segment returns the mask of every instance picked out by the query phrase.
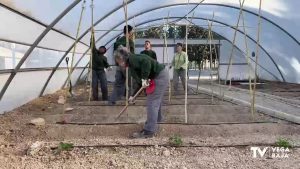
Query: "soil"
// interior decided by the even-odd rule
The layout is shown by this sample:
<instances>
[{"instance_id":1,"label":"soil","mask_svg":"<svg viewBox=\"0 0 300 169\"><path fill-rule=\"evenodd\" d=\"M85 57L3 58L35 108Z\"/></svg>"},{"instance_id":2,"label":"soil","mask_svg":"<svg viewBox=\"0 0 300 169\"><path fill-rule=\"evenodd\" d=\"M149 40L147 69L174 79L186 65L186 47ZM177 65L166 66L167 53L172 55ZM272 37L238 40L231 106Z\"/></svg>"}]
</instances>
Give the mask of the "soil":
<instances>
[{"instance_id":1,"label":"soil","mask_svg":"<svg viewBox=\"0 0 300 169\"><path fill-rule=\"evenodd\" d=\"M0 116L0 168L106 168L172 168L185 169L193 168L197 169L202 168L290 168L300 169L300 125L295 124L273 118L257 112L252 115L248 107L215 98L211 101L211 96L203 93L197 95L189 93L188 106L188 124L184 124L184 97L183 92L173 97L169 103L167 91L163 105L164 123L159 125L159 131L154 138L146 139L130 139L129 137L133 132L141 130L146 117L145 96L140 96L135 105L130 105L128 109L120 119L115 118L124 105L123 101L118 102L116 106L108 106L104 101L88 102L88 89L84 86L79 86L74 89L74 98L68 98L65 106L57 103L59 96L65 95L65 91L61 90L53 94L36 99L12 111ZM267 146L272 147L280 138L286 139L295 147L290 149L289 158L272 158L268 155L263 157L253 158L251 147L258 146L262 149ZM76 146L70 151L64 151L57 153L57 147L60 142L72 143ZM176 134L183 140L183 147L172 147L168 139ZM46 126L37 126L29 125L30 120L40 117L46 120ZM40 143L34 154L28 154L33 143ZM63 109L71 106L74 110L63 113ZM59 124L55 123L63 120L70 124Z\"/></svg>"}]
</instances>

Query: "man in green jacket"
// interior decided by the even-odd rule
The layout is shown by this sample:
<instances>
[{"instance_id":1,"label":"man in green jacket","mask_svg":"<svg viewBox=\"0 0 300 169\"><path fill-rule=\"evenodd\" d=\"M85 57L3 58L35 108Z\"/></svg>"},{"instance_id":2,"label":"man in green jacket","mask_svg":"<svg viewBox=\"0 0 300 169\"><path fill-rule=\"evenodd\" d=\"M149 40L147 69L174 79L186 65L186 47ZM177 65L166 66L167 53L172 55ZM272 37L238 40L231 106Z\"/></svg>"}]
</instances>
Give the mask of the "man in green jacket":
<instances>
[{"instance_id":1,"label":"man in green jacket","mask_svg":"<svg viewBox=\"0 0 300 169\"><path fill-rule=\"evenodd\" d=\"M119 66L117 62L116 65L118 66L116 70L114 86L113 85L113 90L109 99L109 105L113 105L115 104L117 100L121 99L121 96L124 96L125 92L126 73L125 69ZM126 26L124 26L123 30L124 36L118 39L117 40L114 44L114 51L120 46L126 46L126 37L127 37L129 41L129 45L130 51L133 55L134 53L134 49L133 34L133 30L132 26L128 25L128 35L127 33Z\"/></svg>"},{"instance_id":2,"label":"man in green jacket","mask_svg":"<svg viewBox=\"0 0 300 169\"><path fill-rule=\"evenodd\" d=\"M95 45L95 40L93 36L92 39L93 43L91 43L92 49L92 86L93 100L96 101L98 100L98 91L99 81L100 83L102 95L102 100L108 100L108 96L107 81L106 74L104 69L107 68L105 69L109 68L109 64L108 64L106 56L103 55L106 53L106 50L105 46L100 46L98 51Z\"/></svg>"},{"instance_id":3,"label":"man in green jacket","mask_svg":"<svg viewBox=\"0 0 300 169\"><path fill-rule=\"evenodd\" d=\"M153 137L157 129L157 123L162 121L161 106L163 100L164 94L167 88L168 84L168 73L164 65L159 63L153 59L146 55L132 54L124 47L119 47L115 53L115 57L116 61L121 67L125 68L128 66L133 78L138 81L142 80L141 81L144 88L148 87L150 80L154 81L155 85L155 90L151 93L147 93L147 102L146 100L147 108L147 120L142 131L133 133L132 138L144 138ZM129 99L129 101L133 101L132 95Z\"/></svg>"},{"instance_id":4,"label":"man in green jacket","mask_svg":"<svg viewBox=\"0 0 300 169\"><path fill-rule=\"evenodd\" d=\"M119 46L123 45L122 46L126 47L126 38L128 37L129 46L130 50L130 52L134 54L135 52L134 44L133 39L134 34L133 31L133 27L131 25L127 25L128 27L128 35L127 33L126 26L124 26L123 31L124 36L121 37L117 39L115 43L114 44L114 52Z\"/></svg>"},{"instance_id":5,"label":"man in green jacket","mask_svg":"<svg viewBox=\"0 0 300 169\"><path fill-rule=\"evenodd\" d=\"M157 57L155 51L152 50L151 43L149 40L146 40L145 43L144 48L145 46L145 50L142 51L141 54L145 54L149 56L155 60L157 60Z\"/></svg>"}]
</instances>

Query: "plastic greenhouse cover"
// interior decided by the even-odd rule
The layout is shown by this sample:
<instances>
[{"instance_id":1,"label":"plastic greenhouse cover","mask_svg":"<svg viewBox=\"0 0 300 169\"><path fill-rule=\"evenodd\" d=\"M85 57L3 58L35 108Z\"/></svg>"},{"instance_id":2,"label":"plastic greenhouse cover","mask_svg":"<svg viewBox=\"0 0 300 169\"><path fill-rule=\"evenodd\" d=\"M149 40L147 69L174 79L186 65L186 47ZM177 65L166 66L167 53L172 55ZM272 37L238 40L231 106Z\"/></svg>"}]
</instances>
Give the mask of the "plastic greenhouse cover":
<instances>
[{"instance_id":1,"label":"plastic greenhouse cover","mask_svg":"<svg viewBox=\"0 0 300 169\"><path fill-rule=\"evenodd\" d=\"M47 94L52 93L56 91L61 88L65 81L66 81L68 74L67 70L63 69L65 70L57 70L54 74L52 78L48 84L45 90L44 94ZM78 78L78 77L82 71L82 69L78 69L74 71L71 78L73 84L75 84L75 82ZM40 90L39 91L40 93Z\"/></svg>"},{"instance_id":2,"label":"plastic greenhouse cover","mask_svg":"<svg viewBox=\"0 0 300 169\"><path fill-rule=\"evenodd\" d=\"M74 37L76 36L77 28L82 8L82 3L80 3L70 11L67 15L63 17L59 23L57 23L54 27L60 30L62 30L66 33ZM94 20L100 19L100 18L104 17L105 14L110 12L112 9L121 4L123 4L123 0L114 0L109 2L108 4L106 1L104 6L103 1L98 0L94 0ZM92 1L88 0L86 2L84 11L81 25L80 30L80 34L81 34L89 28L90 28L91 24L91 2Z\"/></svg>"},{"instance_id":3,"label":"plastic greenhouse cover","mask_svg":"<svg viewBox=\"0 0 300 169\"><path fill-rule=\"evenodd\" d=\"M183 1L165 1L158 3L156 3L152 1L134 1L128 5L128 17L132 17L139 13L156 8L160 6L168 5L186 3ZM266 16L271 19L275 19L285 21L289 19L282 16L286 11L283 11L282 7L284 7L288 5L286 4L281 1L263 1L263 16L267 15ZM198 8L204 5L206 6L203 7L207 8L209 6L204 4L214 5L212 3L223 5L228 5L236 7L239 7L239 1L217 0L219 1L207 0L205 2L198 7L195 11L199 11ZM121 8L113 14L106 18L103 22L104 23L111 23L109 21L113 21L118 23L118 21L124 20L124 12L122 8ZM252 2L246 1L245 4L245 9L249 10L256 13L258 12L258 0L250 1ZM108 25L112 25L110 24L105 24L99 23L102 24L96 27L97 28L107 28L108 30ZM192 4L197 4L201 1L189 1L191 5ZM188 11L184 8L180 8L176 12L184 11L184 12ZM278 21L277 25L283 26L287 24L282 24ZM288 31L293 28L286 27ZM293 6L292 11L296 11ZM229 10L233 10L233 8L229 8ZM156 13L153 10L152 14ZM299 34L296 30L295 33ZM294 3L300 3L298 2L294 1L296 2ZM233 18L237 19L238 18L232 17ZM164 10L167 11L167 9Z\"/></svg>"},{"instance_id":4,"label":"plastic greenhouse cover","mask_svg":"<svg viewBox=\"0 0 300 169\"><path fill-rule=\"evenodd\" d=\"M275 79L269 72L273 74L281 80L280 72L287 82L296 82L300 83L300 50L299 46L300 36L300 16L299 12L300 0L294 0L285 1L281 0L273 0L271 1L262 1L262 16L268 20L262 20L261 41L260 43L262 47L259 51L259 64L264 66L264 69L259 68L259 75L267 79ZM128 0L128 12L129 24L141 27L153 24L164 24L164 18L173 17L170 21L183 17L197 5L197 8L187 16L191 17L194 13L195 18L192 22L205 28L206 19L211 19L213 11L215 15L213 19L228 25L235 26L237 21L240 4L239 0L188 0L153 0L149 1L141 0ZM39 36L45 30L45 26L24 17L23 15L33 18L45 25L49 25L71 4L77 1L71 0L45 0L41 2L40 0L0 0L0 40L9 40L23 43L32 44ZM8 105L13 107L26 102L38 96L51 71L44 71L42 72L21 72L17 73L0 103L0 110L9 109ZM71 47L75 40L76 31L83 0L80 1L68 14L61 18L54 28L72 37L69 37L52 30L48 33L38 45L42 47L51 48L65 51ZM121 30L125 24L124 9L122 8L123 0L104 1L94 0L94 23L99 22L94 29L116 29ZM22 67L46 67L56 65L59 58L65 54L65 52L57 52L45 49L35 48ZM6 56L0 58L4 61L5 65L0 65L2 69L6 69L13 68L18 62L28 49L28 46L8 43L0 41L0 52ZM258 16L244 12L245 23L247 27L246 32L249 37L247 40L250 51L255 51L256 47L256 39ZM67 70L57 70L46 89L45 93L50 93L60 88L67 76ZM96 33L96 39L100 38L97 45L102 45L107 43L109 47L121 31L104 31ZM91 25L91 11L90 4L91 0L86 0L86 4L80 32L80 36L87 31ZM213 31L232 41L234 33L233 29L214 22ZM257 14L260 0L246 0L244 9ZM237 47L245 54L244 35L238 31L236 41ZM79 43L76 52L82 53L88 50L87 46ZM81 62L79 62L79 66L85 66L88 60L88 55L85 55ZM81 39L87 44L89 44L90 34L89 33ZM74 82L81 71L76 69L73 79ZM21 15L10 10L4 7L5 5L21 13ZM76 54L75 63L82 57L82 54ZM1 76L1 81L6 82L7 74ZM38 77L29 82L28 79L33 76ZM64 59L60 65L66 67ZM239 31L243 31L242 27L239 27ZM182 20L181 23L186 23L186 20ZM22 92L24 96L17 95ZM253 68L255 63L251 62ZM202 2L198 7L199 1ZM35 85L33 89L32 84Z\"/></svg>"},{"instance_id":5,"label":"plastic greenhouse cover","mask_svg":"<svg viewBox=\"0 0 300 169\"><path fill-rule=\"evenodd\" d=\"M297 82L300 80L293 76L300 72L299 59L299 42L297 42L300 36L299 30L300 26L297 6L300 6L300 1L294 0L287 1L277 0L271 1L262 1L262 15L276 24L271 24L267 21L263 19L261 44L272 56L276 62L281 62L278 66L284 75L288 76L287 80L291 82ZM171 16L183 17L190 10L201 2L200 0L191 0L187 1L177 0L154 0L150 1L134 0L129 0L128 5L128 17L132 19L129 23L136 25L151 19L155 19L159 17L167 17L169 12ZM235 25L237 18L240 5L240 0L205 0L195 10L195 17L212 18L212 12L215 12L215 19L231 25ZM44 28L44 27L35 24L19 15L5 9L0 14L1 19L7 16L15 21L8 20L6 25L13 28L4 34L0 34L0 38L8 38L12 40L32 43ZM37 0L31 0L26 4L22 4L21 0L14 0L14 9L21 12L26 15L33 17L44 23L48 23L61 13L71 2L67 1L61 2L57 0L51 1L51 5L47 5L50 1L45 2L45 6L38 4ZM124 1L110 1L104 5L95 0L95 21L103 20L95 27L98 29L120 29L124 24L124 10L121 6ZM70 35L74 36L76 31L76 25L83 0L82 1L55 25L56 28ZM49 32L40 44L45 46L62 50L67 50L74 40L52 31ZM247 32L251 38L256 39L255 28L257 24L257 16L250 14L245 14L245 22L248 27ZM258 13L259 0L245 0L245 9L255 13ZM87 0L82 32L89 27L91 10L89 4L91 1ZM100 37L105 34L99 42L104 43L115 37L115 32L108 33L102 32L96 36ZM16 18L18 19L17 23L22 23L22 32L15 24ZM78 50L84 52L87 48L83 45L79 45ZM232 33L227 33L226 38L231 39L233 35ZM23 24L25 29L28 29L29 33L23 33ZM88 44L89 35L83 38ZM1 0L1 2L7 5L8 1ZM284 46L280 43L283 39L285 41ZM270 48L276 46L276 51ZM177 7L173 7L180 4L185 4ZM153 10L160 7L163 9ZM146 15L137 16L143 13ZM283 29L288 31L284 33ZM275 37L270 35L277 35ZM225 31L224 34L229 31Z\"/></svg>"},{"instance_id":6,"label":"plastic greenhouse cover","mask_svg":"<svg viewBox=\"0 0 300 169\"><path fill-rule=\"evenodd\" d=\"M42 26L32 21L21 16L1 7L0 8L0 18L1 22L0 31L0 39L5 39L15 41L32 44L45 28L45 27Z\"/></svg>"},{"instance_id":7,"label":"plastic greenhouse cover","mask_svg":"<svg viewBox=\"0 0 300 169\"><path fill-rule=\"evenodd\" d=\"M0 70L7 69L11 69L15 68L15 67L23 56L26 51L27 51L29 47L24 45L17 44L1 41L0 42Z\"/></svg>"},{"instance_id":8,"label":"plastic greenhouse cover","mask_svg":"<svg viewBox=\"0 0 300 169\"><path fill-rule=\"evenodd\" d=\"M300 26L298 22L291 22L291 20L299 19L299 15L295 15L297 12L297 7L300 2L296 0L284 1L276 0L271 1L263 1L263 15L273 20L278 24L282 26L294 35L298 40L300 36L298 30ZM27 11L31 12L31 15L34 16L43 22L48 23L50 20L55 18L60 11L70 4L70 1L58 1L60 0L42 2L46 5L42 5L36 0L31 0L25 3L19 0L15 0L10 2L16 5L15 9L26 14L26 10ZM199 0L191 0L187 1L177 0L163 0L165 1L156 0L148 1L137 0L133 1L129 1L128 10L129 15L142 11L164 5L184 3L189 4L202 2ZM107 10L122 5L123 1L120 0L116 1L110 1L110 2L103 5L97 1L95 1L95 19L105 15ZM228 5L232 6L239 7L239 0L206 0L201 4L213 4ZM245 1L245 9L247 9L257 13L257 9L259 5L259 0ZM64 22L63 19L60 28L65 32L72 32L63 26L75 25L73 24L63 24ZM66 17L66 20L75 20L71 22L65 21L65 23L76 23L77 17L72 17L70 14L70 17ZM109 18L114 21L121 17L118 15L114 18ZM7 3L11 1L3 0L0 3L9 4ZM87 19L89 14L88 10L90 10L88 4L87 6ZM81 2L74 9L78 7L80 11ZM74 34L74 28L72 33L69 34ZM91 2L87 0L87 4ZM119 11L123 11L122 7ZM288 25L294 25L292 26L286 26Z\"/></svg>"},{"instance_id":9,"label":"plastic greenhouse cover","mask_svg":"<svg viewBox=\"0 0 300 169\"><path fill-rule=\"evenodd\" d=\"M39 48L35 48L34 50L26 60L24 64L23 64L21 68L37 68L50 67L54 67L57 63L64 53L64 52L55 51L51 50L47 50Z\"/></svg>"},{"instance_id":10,"label":"plastic greenhouse cover","mask_svg":"<svg viewBox=\"0 0 300 169\"><path fill-rule=\"evenodd\" d=\"M214 31L222 35L228 39L232 39L233 38L234 30L230 28L226 27L225 28L223 24L223 27L213 27L213 31ZM275 66L268 58L265 53L261 52L261 57L259 58L266 58L263 60L259 60L260 63L265 63L265 62L269 63L265 65L269 66L266 69L272 72L280 79L280 75L279 75L277 70L276 70ZM242 40L241 43L237 43L239 47L243 49L244 41L244 35L238 33L237 40ZM248 41L249 48L255 50L256 45L253 41ZM201 21L203 20L195 19L192 21L203 25L205 24L205 22L207 23L207 21ZM162 19L160 22L163 23ZM111 43L109 45L113 43L111 41ZM114 32L111 33L115 34ZM156 24L158 22L157 20ZM218 24L219 26L221 25L219 24ZM150 24L149 22L148 24Z\"/></svg>"},{"instance_id":11,"label":"plastic greenhouse cover","mask_svg":"<svg viewBox=\"0 0 300 169\"><path fill-rule=\"evenodd\" d=\"M9 86L0 103L0 113L2 113L2 111L10 110L31 100L39 96L40 91L42 88L46 80L50 73L50 71L35 71L31 72L21 72L17 74Z\"/></svg>"},{"instance_id":12,"label":"plastic greenhouse cover","mask_svg":"<svg viewBox=\"0 0 300 169\"><path fill-rule=\"evenodd\" d=\"M0 2L7 6L24 14L48 25L66 8L75 0L46 0L40 1L42 0L0 0Z\"/></svg>"},{"instance_id":13,"label":"plastic greenhouse cover","mask_svg":"<svg viewBox=\"0 0 300 169\"><path fill-rule=\"evenodd\" d=\"M297 54L299 49L297 46L297 43L286 34L278 28L272 24L262 19L262 29L261 34L262 38L261 42L262 46L266 45L271 42L274 43L278 42L284 38L290 43L286 43L285 42L286 46L277 43L277 45L281 45L280 50L277 55L288 52L294 56L294 63L290 66L291 64L284 60L285 64L281 59L276 56L276 53L273 53L272 57L274 57L276 61L281 63L280 67L288 67L289 72L284 74L284 76L289 76L286 81L293 82L298 82L298 79L295 79L295 74L299 69L297 63L299 59L295 54ZM226 9L219 10L223 12L220 12L215 15L215 19L223 22L231 24L232 26L236 25L239 10L233 10L226 7L217 7ZM245 23L247 27L247 34L251 36L255 41L256 37L257 27L256 25L258 21L257 17L253 15L248 13L244 13ZM150 16L150 13L135 17L134 19L137 26L141 22L146 20L150 20L158 17L159 16L167 18L167 15L163 15L162 13L167 14L166 8L161 10L153 11ZM212 18L212 13L210 9L201 9L193 16L197 17L198 15L204 18ZM113 31L106 35L114 37L116 33ZM227 35L228 39L233 39L233 34ZM104 37L101 41L104 42L109 38ZM123 25L121 25L115 28L117 29L121 29ZM295 45L295 48L290 49L290 45ZM178 16L179 17L183 15L179 12L177 12ZM275 33L272 32L276 32L276 36L269 36ZM173 10L178 7L171 7ZM242 27L239 29L243 31ZM202 5L201 8L205 8ZM129 21L131 23L133 19ZM269 49L268 51L273 50ZM186 10L181 10L184 11Z\"/></svg>"},{"instance_id":14,"label":"plastic greenhouse cover","mask_svg":"<svg viewBox=\"0 0 300 169\"><path fill-rule=\"evenodd\" d=\"M75 54L74 56L73 67L83 55L81 54ZM70 58L69 59L68 63L68 67L71 67L73 55L72 53L68 53L66 57ZM66 67L67 66L66 63L65 59L64 59L59 66L60 67Z\"/></svg>"},{"instance_id":15,"label":"plastic greenhouse cover","mask_svg":"<svg viewBox=\"0 0 300 169\"><path fill-rule=\"evenodd\" d=\"M44 95L47 94L53 93L54 92L61 88L68 75L68 74L67 70L57 70L54 74L47 86L44 92ZM40 90L39 91L40 93Z\"/></svg>"},{"instance_id":16,"label":"plastic greenhouse cover","mask_svg":"<svg viewBox=\"0 0 300 169\"><path fill-rule=\"evenodd\" d=\"M0 74L0 87L1 89L4 85L4 84L8 78L9 76L9 74Z\"/></svg>"},{"instance_id":17,"label":"plastic greenhouse cover","mask_svg":"<svg viewBox=\"0 0 300 169\"><path fill-rule=\"evenodd\" d=\"M74 40L65 36L54 31L50 31L43 39L39 44L39 46L42 46L51 48L59 50L64 50L64 51L68 50L70 46L74 43ZM81 53L82 53L88 49L89 48L81 43L77 43L76 50L76 52Z\"/></svg>"}]
</instances>

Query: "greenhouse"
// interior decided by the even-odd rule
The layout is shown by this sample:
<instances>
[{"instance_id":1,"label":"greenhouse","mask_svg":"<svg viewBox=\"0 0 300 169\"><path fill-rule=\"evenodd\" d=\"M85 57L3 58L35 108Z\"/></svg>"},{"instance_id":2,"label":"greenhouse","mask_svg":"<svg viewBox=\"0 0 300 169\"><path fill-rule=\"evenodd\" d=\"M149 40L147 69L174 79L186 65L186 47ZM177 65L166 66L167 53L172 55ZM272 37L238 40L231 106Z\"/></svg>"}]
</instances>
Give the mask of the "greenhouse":
<instances>
[{"instance_id":1,"label":"greenhouse","mask_svg":"<svg viewBox=\"0 0 300 169\"><path fill-rule=\"evenodd\" d=\"M110 1L92 0L0 0L0 141L0 168L177 168L182 169L197 168L299 168L300 150L300 14L298 10L300 1L292 0L287 1L279 0L266 1L262 0L114 0Z\"/></svg>"}]
</instances>

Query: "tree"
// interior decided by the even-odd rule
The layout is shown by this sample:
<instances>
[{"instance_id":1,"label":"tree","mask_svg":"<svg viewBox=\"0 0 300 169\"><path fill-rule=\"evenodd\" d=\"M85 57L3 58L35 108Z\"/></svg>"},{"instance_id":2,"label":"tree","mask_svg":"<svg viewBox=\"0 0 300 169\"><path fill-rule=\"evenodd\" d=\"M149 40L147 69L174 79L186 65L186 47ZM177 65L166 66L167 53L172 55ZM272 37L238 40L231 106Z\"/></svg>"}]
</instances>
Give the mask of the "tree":
<instances>
[{"instance_id":1,"label":"tree","mask_svg":"<svg viewBox=\"0 0 300 169\"><path fill-rule=\"evenodd\" d=\"M152 38L163 39L164 37L163 32L164 34L164 30L168 39L169 38L184 39L186 36L186 26L184 25L166 25L168 26L154 27L150 28L146 30L136 32L136 38ZM201 63L208 61L210 62L210 47L207 43L206 45L200 44L191 44L193 45L188 45L187 54L188 52L188 59L190 62L194 62L200 67ZM208 30L194 25L188 27L188 39L208 39ZM214 45L211 46L212 56L212 64L216 65L215 64L218 59L218 46ZM212 35L213 39L224 39L224 38L213 32L212 31Z\"/></svg>"}]
</instances>

